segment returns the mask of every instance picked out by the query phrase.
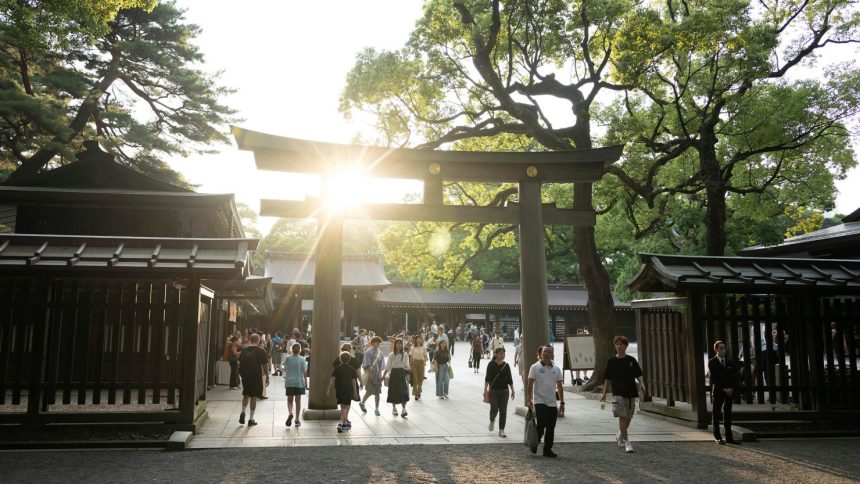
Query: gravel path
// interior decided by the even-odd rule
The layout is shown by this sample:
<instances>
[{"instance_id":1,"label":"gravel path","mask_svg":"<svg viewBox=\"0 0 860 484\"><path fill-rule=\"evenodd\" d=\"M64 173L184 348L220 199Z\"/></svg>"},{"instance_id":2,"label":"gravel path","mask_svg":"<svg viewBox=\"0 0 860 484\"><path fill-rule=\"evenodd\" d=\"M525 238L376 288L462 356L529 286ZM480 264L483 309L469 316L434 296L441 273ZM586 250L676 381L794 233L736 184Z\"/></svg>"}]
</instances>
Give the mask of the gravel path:
<instances>
[{"instance_id":1,"label":"gravel path","mask_svg":"<svg viewBox=\"0 0 860 484\"><path fill-rule=\"evenodd\" d=\"M658 443L639 443L635 454L625 454L613 444L599 443L558 444L554 450L561 456L555 460L533 455L521 445L382 446L213 449L172 453L158 451L12 452L0 453L0 468L5 482L351 482L445 482L575 482L579 481L640 482L668 481L683 482L711 481L752 482L856 482L860 475L860 438L751 442L739 447L700 442Z\"/></svg>"}]
</instances>

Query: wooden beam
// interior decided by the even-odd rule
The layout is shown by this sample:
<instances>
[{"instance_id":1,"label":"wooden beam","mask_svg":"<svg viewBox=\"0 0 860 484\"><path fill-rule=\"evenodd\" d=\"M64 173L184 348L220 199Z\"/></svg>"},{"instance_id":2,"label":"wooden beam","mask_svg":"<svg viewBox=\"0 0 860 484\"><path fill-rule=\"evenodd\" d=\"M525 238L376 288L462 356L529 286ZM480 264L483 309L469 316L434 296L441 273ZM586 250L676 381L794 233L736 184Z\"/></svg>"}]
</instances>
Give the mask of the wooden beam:
<instances>
[{"instance_id":1,"label":"wooden beam","mask_svg":"<svg viewBox=\"0 0 860 484\"><path fill-rule=\"evenodd\" d=\"M365 204L347 208L341 212L343 219L385 220L396 221L419 221L475 223L519 224L520 220L520 209L518 205L503 207L409 204ZM317 199L297 201L262 199L260 215L265 216L300 219L317 218L323 213L322 202ZM593 211L587 210L561 209L551 205L543 205L542 210L544 224L552 225L595 226L596 216Z\"/></svg>"},{"instance_id":2,"label":"wooden beam","mask_svg":"<svg viewBox=\"0 0 860 484\"><path fill-rule=\"evenodd\" d=\"M326 143L277 136L234 127L233 134L240 150L254 151L257 169L307 173L337 172L346 169L359 169L363 176L414 179L422 180L429 174L438 175L446 180L463 181L511 182L530 179L558 183L591 182L600 179L606 166L618 160L622 153L622 145L582 150L533 152L479 152L394 148Z\"/></svg>"}]
</instances>

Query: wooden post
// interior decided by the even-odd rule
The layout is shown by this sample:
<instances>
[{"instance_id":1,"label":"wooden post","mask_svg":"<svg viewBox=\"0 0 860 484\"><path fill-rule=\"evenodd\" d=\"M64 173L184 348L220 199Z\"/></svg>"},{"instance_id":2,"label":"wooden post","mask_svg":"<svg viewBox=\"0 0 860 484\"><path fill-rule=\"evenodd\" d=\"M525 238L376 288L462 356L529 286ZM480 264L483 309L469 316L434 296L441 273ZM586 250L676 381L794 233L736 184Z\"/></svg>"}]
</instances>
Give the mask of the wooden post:
<instances>
[{"instance_id":1,"label":"wooden post","mask_svg":"<svg viewBox=\"0 0 860 484\"><path fill-rule=\"evenodd\" d=\"M427 205L443 205L443 183L442 178L435 176L433 177L424 179L424 187L423 202Z\"/></svg>"},{"instance_id":2,"label":"wooden post","mask_svg":"<svg viewBox=\"0 0 860 484\"><path fill-rule=\"evenodd\" d=\"M318 219L318 239L315 254L315 268L313 310L313 335L311 353L314 363L310 368L310 383L308 407L304 418L309 419L337 418L336 411L334 416L324 411L336 409L335 395L326 396L331 372L330 362L334 361L338 352L342 289L342 218L338 213L330 212ZM315 410L322 412L311 412Z\"/></svg>"},{"instance_id":3,"label":"wooden post","mask_svg":"<svg viewBox=\"0 0 860 484\"><path fill-rule=\"evenodd\" d=\"M182 424L189 425L194 423L196 408L196 390L198 334L200 295L200 282L197 278L188 281L188 286L180 291L180 305L178 311L182 316L182 340L181 359L182 363L179 404Z\"/></svg>"},{"instance_id":4,"label":"wooden post","mask_svg":"<svg viewBox=\"0 0 860 484\"><path fill-rule=\"evenodd\" d=\"M520 234L520 279L522 330L525 344L523 348L523 363L520 367L523 384L527 384L528 369L533 362L535 350L539 344L547 343L548 301L547 291L544 228L541 207L541 186L537 179L519 182L519 194L521 211ZM523 397L525 402L525 391Z\"/></svg>"},{"instance_id":5,"label":"wooden post","mask_svg":"<svg viewBox=\"0 0 860 484\"><path fill-rule=\"evenodd\" d=\"M692 413L696 415L698 428L707 429L710 417L707 407L707 397L705 389L705 377L701 351L705 347L703 330L697 318L703 315L704 305L704 296L700 293L690 293L689 298L689 305L686 310L684 319L686 342L686 350L685 361L689 370L688 383L690 390L690 402Z\"/></svg>"}]
</instances>

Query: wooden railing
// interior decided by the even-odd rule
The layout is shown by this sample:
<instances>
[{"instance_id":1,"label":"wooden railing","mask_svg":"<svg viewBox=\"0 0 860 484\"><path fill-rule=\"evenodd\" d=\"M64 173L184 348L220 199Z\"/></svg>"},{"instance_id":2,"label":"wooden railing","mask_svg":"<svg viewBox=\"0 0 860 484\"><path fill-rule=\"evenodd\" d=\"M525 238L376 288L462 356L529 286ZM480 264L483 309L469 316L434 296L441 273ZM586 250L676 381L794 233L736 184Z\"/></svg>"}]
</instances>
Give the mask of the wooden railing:
<instances>
[{"instance_id":1,"label":"wooden railing","mask_svg":"<svg viewBox=\"0 0 860 484\"><path fill-rule=\"evenodd\" d=\"M199 378L197 360L198 330L208 330L208 322L198 318L199 284L193 281L92 279L78 278L50 278L43 276L0 278L0 422L48 423L53 422L146 422L191 423L194 415L195 383Z\"/></svg>"}]
</instances>

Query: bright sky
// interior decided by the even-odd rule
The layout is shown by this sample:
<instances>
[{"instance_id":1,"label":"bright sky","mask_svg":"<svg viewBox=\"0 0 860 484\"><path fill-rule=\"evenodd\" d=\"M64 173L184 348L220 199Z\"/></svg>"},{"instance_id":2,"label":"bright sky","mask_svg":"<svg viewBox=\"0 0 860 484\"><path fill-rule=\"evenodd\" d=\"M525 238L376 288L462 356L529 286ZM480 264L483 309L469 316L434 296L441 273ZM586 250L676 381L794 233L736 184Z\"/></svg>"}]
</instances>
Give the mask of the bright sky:
<instances>
[{"instance_id":1,"label":"bright sky","mask_svg":"<svg viewBox=\"0 0 860 484\"><path fill-rule=\"evenodd\" d=\"M205 55L207 70L223 70L222 83L238 90L225 102L239 112L242 127L285 136L330 142L349 143L357 133L364 133L364 138L373 139L372 126L344 120L338 109L338 99L356 54L365 47L396 49L402 47L422 11L422 0L339 0L317 1L281 0L176 0L179 6L186 9L186 19L202 27L202 33L195 41ZM297 199L318 195L319 185L316 177L255 170L252 152L240 151L234 146L222 146L219 154L171 160L171 164L204 193L235 193L237 200L259 210L260 198ZM374 180L367 201L396 202L408 193L420 192L421 184L390 180ZM860 206L860 170L855 169L838 185L837 212L848 214ZM274 222L273 218L261 218L260 227L265 233Z\"/></svg>"}]
</instances>

